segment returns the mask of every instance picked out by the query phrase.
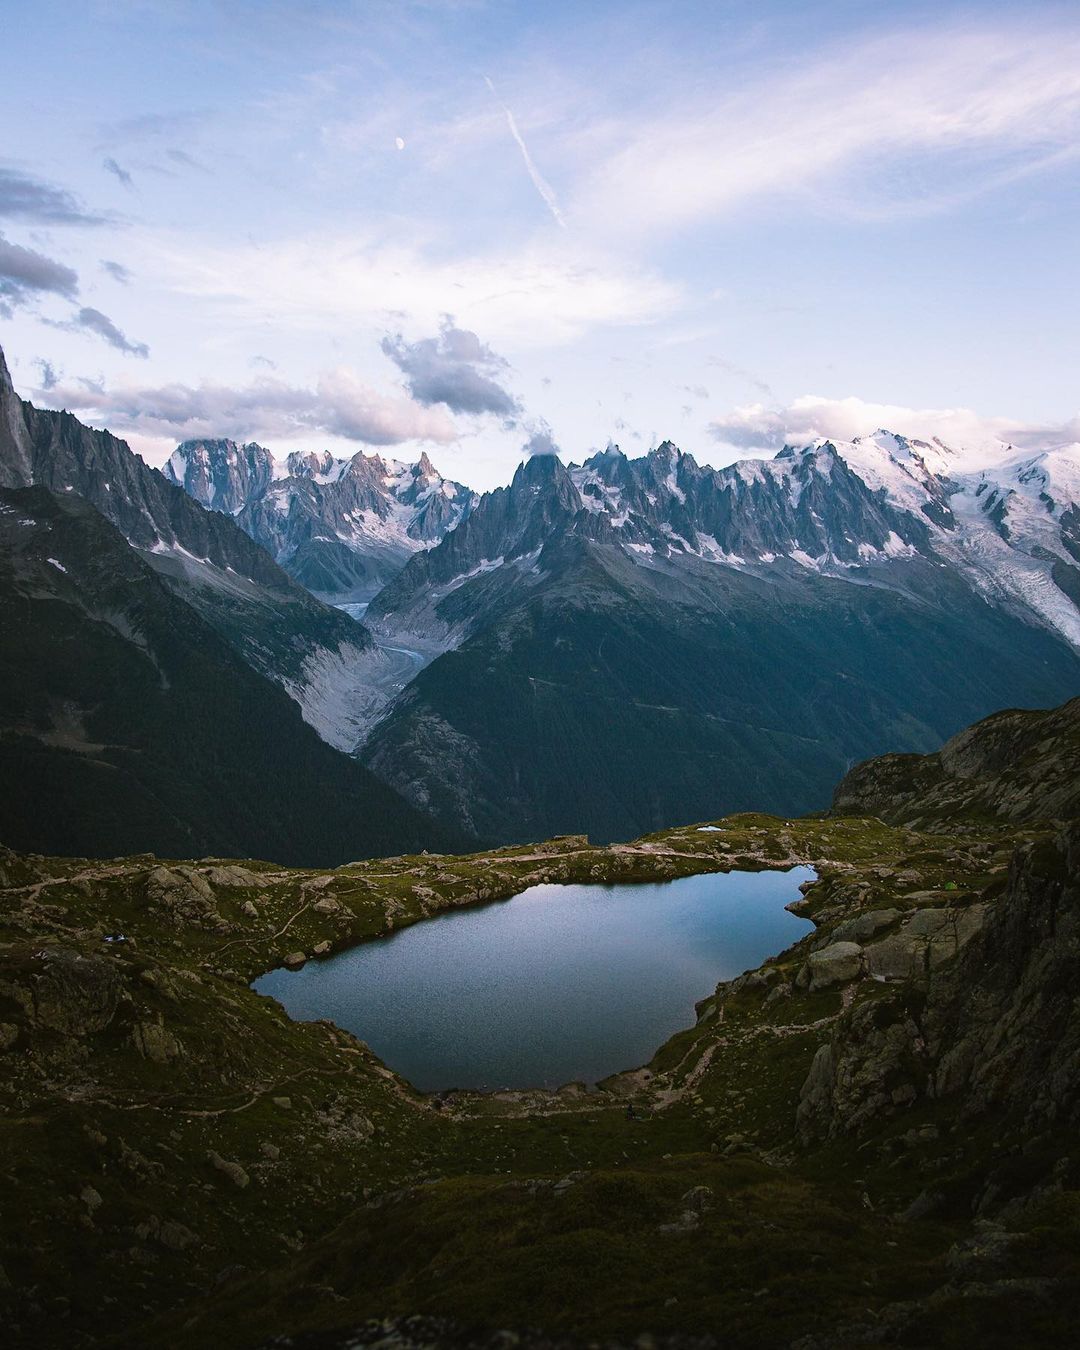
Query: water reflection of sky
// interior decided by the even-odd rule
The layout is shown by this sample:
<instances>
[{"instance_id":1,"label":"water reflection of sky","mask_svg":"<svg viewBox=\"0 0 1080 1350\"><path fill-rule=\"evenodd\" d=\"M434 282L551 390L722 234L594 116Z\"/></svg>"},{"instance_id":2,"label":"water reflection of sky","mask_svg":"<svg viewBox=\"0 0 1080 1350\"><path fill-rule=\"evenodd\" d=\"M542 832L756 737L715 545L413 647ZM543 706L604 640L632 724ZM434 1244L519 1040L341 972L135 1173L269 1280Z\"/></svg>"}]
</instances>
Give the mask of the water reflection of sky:
<instances>
[{"instance_id":1,"label":"water reflection of sky","mask_svg":"<svg viewBox=\"0 0 1080 1350\"><path fill-rule=\"evenodd\" d=\"M294 972L274 971L256 982L255 989L278 998L295 1019L329 1018L365 1040L389 1065L421 1089L556 1086L572 1080L596 1081L610 1073L643 1064L668 1037L694 1022L694 1005L716 986L802 938L810 924L783 909L813 870L799 867L789 871L703 875L656 885L537 885L508 902L448 913Z\"/></svg>"}]
</instances>

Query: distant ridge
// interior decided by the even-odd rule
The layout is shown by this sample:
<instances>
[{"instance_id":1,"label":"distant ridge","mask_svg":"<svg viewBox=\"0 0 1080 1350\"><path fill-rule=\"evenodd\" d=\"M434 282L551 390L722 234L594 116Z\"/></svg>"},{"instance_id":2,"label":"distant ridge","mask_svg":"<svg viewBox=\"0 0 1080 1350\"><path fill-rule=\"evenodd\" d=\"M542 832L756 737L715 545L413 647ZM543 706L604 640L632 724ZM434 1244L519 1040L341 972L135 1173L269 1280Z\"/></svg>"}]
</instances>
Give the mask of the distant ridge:
<instances>
[{"instance_id":1,"label":"distant ridge","mask_svg":"<svg viewBox=\"0 0 1080 1350\"><path fill-rule=\"evenodd\" d=\"M330 454L292 452L280 461L256 442L241 445L229 440L201 440L182 443L164 466L164 476L209 509L229 513L246 533L266 548L289 574L315 593L338 602L365 602L398 573L412 555L437 543L470 513L477 496L460 484L442 478L425 452L414 464L360 452L349 458L335 458Z\"/></svg>"}]
</instances>

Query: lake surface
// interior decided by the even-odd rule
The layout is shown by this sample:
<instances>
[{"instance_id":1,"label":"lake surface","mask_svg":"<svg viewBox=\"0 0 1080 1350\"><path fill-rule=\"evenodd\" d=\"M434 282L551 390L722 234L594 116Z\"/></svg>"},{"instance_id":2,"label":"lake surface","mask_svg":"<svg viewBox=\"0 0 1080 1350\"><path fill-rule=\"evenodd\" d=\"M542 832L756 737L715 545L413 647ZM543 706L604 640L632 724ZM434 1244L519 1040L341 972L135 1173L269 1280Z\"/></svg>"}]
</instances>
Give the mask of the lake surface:
<instances>
[{"instance_id":1,"label":"lake surface","mask_svg":"<svg viewBox=\"0 0 1080 1350\"><path fill-rule=\"evenodd\" d=\"M809 867L788 870L701 875L658 884L536 885L509 900L443 914L291 972L280 968L256 980L254 988L279 1000L295 1020L327 1018L361 1038L392 1068L419 1089L554 1087L577 1080L592 1084L611 1073L643 1065L672 1034L695 1023L694 1004L712 993L717 983L751 969L804 936L813 926L783 908L815 874Z\"/></svg>"}]
</instances>

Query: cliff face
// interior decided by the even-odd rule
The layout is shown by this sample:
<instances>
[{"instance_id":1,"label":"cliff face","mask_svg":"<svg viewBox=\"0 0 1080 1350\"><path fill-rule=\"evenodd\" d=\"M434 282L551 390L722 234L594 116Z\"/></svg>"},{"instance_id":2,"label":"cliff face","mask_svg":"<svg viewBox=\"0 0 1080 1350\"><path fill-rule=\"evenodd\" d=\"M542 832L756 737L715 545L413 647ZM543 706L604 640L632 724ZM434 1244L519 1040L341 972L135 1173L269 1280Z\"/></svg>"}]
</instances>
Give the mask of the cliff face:
<instances>
[{"instance_id":1,"label":"cliff face","mask_svg":"<svg viewBox=\"0 0 1080 1350\"><path fill-rule=\"evenodd\" d=\"M1007 710L988 717L954 736L937 753L926 755L887 755L857 764L836 787L832 805L833 815L874 815L888 822L918 825L974 817L1020 822L1042 819L1068 819L1080 814L1080 699L1074 699L1050 711Z\"/></svg>"},{"instance_id":2,"label":"cliff face","mask_svg":"<svg viewBox=\"0 0 1080 1350\"><path fill-rule=\"evenodd\" d=\"M77 495L92 504L160 576L164 584L221 635L250 667L284 687L322 737L337 748L351 751L358 735L342 692L363 683L363 663L373 644L364 627L321 602L286 574L262 548L222 512L206 510L107 431L96 431L66 412L39 409L16 395L0 350L0 487L44 486L58 496Z\"/></svg>"},{"instance_id":3,"label":"cliff face","mask_svg":"<svg viewBox=\"0 0 1080 1350\"><path fill-rule=\"evenodd\" d=\"M851 1135L877 1119L921 1105L945 1103L956 1121L974 1126L990 1118L1030 1139L1048 1130L1072 1129L1080 1119L1080 1012L1075 995L1080 987L1080 822L1074 821L1016 851L1003 892L987 904L933 910L940 932L966 924L969 931L955 958L912 962L894 996L860 1004L842 1017L831 1040L818 1050L802 1090L798 1111L799 1132L805 1141ZM865 948L865 959L872 962L875 945Z\"/></svg>"}]
</instances>

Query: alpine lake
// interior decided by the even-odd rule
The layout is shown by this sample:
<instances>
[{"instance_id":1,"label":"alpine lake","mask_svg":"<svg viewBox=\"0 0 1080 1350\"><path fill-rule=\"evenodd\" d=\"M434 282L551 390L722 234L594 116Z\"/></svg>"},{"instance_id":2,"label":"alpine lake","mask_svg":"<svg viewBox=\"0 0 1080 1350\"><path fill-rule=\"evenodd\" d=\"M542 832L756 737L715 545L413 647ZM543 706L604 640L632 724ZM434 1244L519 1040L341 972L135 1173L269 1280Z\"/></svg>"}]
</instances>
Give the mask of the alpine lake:
<instances>
[{"instance_id":1,"label":"alpine lake","mask_svg":"<svg viewBox=\"0 0 1080 1350\"><path fill-rule=\"evenodd\" d=\"M294 970L276 969L257 979L252 988L279 1001L294 1020L328 1019L362 1039L392 1069L422 1092L556 1087L575 1081L591 1086L609 1075L645 1064L666 1040L695 1021L695 1004L712 993L718 983L753 968L805 936L813 925L784 908L799 897L799 885L816 877L809 866L791 869L702 874L661 883L536 885L507 900L448 912Z\"/></svg>"}]
</instances>

